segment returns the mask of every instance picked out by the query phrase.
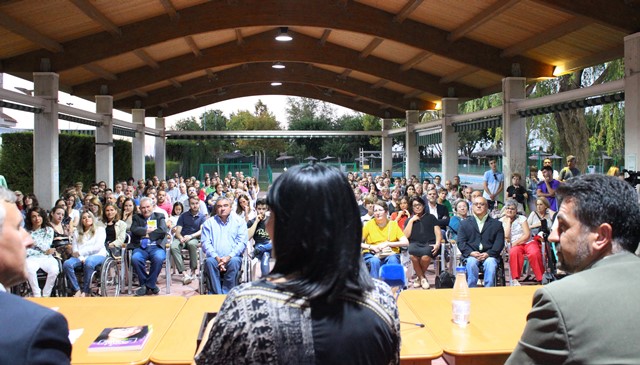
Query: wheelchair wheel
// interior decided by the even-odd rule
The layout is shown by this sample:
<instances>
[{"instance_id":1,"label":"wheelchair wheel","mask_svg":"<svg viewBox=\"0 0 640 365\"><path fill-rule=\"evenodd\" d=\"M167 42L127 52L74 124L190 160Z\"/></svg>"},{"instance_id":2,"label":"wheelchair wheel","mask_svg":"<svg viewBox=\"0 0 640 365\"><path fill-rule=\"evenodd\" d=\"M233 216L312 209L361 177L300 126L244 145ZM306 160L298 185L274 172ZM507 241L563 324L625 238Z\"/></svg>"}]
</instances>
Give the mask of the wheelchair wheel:
<instances>
[{"instance_id":1,"label":"wheelchair wheel","mask_svg":"<svg viewBox=\"0 0 640 365\"><path fill-rule=\"evenodd\" d=\"M110 296L118 296L120 292L119 270L117 261L111 258L107 258L103 264L101 269L100 276L100 292L101 296L109 297Z\"/></svg>"}]
</instances>

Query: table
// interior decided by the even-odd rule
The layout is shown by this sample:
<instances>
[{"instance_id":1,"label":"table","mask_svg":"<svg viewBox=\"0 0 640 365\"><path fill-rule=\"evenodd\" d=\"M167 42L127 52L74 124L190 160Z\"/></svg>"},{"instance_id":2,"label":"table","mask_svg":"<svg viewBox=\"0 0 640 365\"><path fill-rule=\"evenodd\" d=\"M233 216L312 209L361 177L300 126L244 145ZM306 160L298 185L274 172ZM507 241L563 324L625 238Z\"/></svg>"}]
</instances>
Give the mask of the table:
<instances>
[{"instance_id":1,"label":"table","mask_svg":"<svg viewBox=\"0 0 640 365\"><path fill-rule=\"evenodd\" d=\"M155 364L190 364L193 360L196 350L196 342L204 313L209 312L217 312L227 295L199 295L188 298L187 302L175 319L171 326L151 355L151 361Z\"/></svg>"},{"instance_id":2,"label":"table","mask_svg":"<svg viewBox=\"0 0 640 365\"><path fill-rule=\"evenodd\" d=\"M531 308L533 295L540 286L521 286L515 287L476 288L470 289L471 297L471 305L470 324L465 328L460 328L452 322L451 303L453 289L447 289L423 291L418 290L404 291L401 295L399 301L404 302L427 327L429 331L443 349L445 361L450 364L502 364L514 349L524 329L526 322L526 317Z\"/></svg>"},{"instance_id":3,"label":"table","mask_svg":"<svg viewBox=\"0 0 640 365\"><path fill-rule=\"evenodd\" d=\"M159 296L149 297L110 297L64 298L28 298L34 302L53 309L64 315L68 322L70 330L83 329L83 334L74 342L71 356L72 364L147 364L152 354L186 302L184 297ZM137 325L153 325L153 333L142 351L96 352L89 353L87 349L104 328L111 327L132 326Z\"/></svg>"},{"instance_id":4,"label":"table","mask_svg":"<svg viewBox=\"0 0 640 365\"><path fill-rule=\"evenodd\" d=\"M189 298L186 305L182 309L169 329L151 356L151 361L155 364L191 364L196 350L196 342L203 316L205 312L215 312L219 310L226 296L222 295L201 295ZM442 353L441 347L426 328L421 328L410 323L418 323L419 319L409 308L406 303L398 302L400 319L407 322L401 324L402 345L401 350L401 363L410 365L430 364L432 359L440 357Z\"/></svg>"}]
</instances>

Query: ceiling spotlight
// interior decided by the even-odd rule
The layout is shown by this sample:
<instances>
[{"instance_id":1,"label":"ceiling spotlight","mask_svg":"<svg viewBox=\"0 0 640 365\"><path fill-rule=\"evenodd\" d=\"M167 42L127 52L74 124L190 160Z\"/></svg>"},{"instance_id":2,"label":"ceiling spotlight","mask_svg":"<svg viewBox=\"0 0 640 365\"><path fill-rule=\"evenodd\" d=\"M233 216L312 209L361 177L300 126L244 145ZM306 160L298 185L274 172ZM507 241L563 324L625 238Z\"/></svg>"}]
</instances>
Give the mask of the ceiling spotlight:
<instances>
[{"instance_id":1,"label":"ceiling spotlight","mask_svg":"<svg viewBox=\"0 0 640 365\"><path fill-rule=\"evenodd\" d=\"M277 41L286 42L290 41L293 39L292 38L288 33L288 27L280 27L280 30L278 34L275 38Z\"/></svg>"},{"instance_id":2,"label":"ceiling spotlight","mask_svg":"<svg viewBox=\"0 0 640 365\"><path fill-rule=\"evenodd\" d=\"M272 68L277 69L284 69L285 67L285 65L280 62L277 62L272 65Z\"/></svg>"},{"instance_id":3,"label":"ceiling spotlight","mask_svg":"<svg viewBox=\"0 0 640 365\"><path fill-rule=\"evenodd\" d=\"M282 82L271 82L271 86L281 86L282 84Z\"/></svg>"}]
</instances>

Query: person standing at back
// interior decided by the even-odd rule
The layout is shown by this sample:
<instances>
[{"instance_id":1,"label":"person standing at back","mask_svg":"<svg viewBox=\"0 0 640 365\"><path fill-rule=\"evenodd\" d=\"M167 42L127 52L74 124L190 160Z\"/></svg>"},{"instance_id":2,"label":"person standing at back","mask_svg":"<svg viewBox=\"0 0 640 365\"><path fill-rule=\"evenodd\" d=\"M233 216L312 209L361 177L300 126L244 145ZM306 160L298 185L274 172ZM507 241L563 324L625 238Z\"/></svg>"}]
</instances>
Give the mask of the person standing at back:
<instances>
[{"instance_id":1,"label":"person standing at back","mask_svg":"<svg viewBox=\"0 0 640 365\"><path fill-rule=\"evenodd\" d=\"M195 358L196 364L386 364L399 364L400 326L396 304L389 288L384 282L371 279L360 258L360 243L362 228L355 198L344 174L335 168L320 164L294 166L279 177L269 191L267 201L272 213L266 223L266 228L272 240L276 264L267 277L255 282L240 285L230 292L214 320L208 339L203 339L201 351Z\"/></svg>"},{"instance_id":2,"label":"person standing at back","mask_svg":"<svg viewBox=\"0 0 640 365\"><path fill-rule=\"evenodd\" d=\"M8 189L0 188L0 324L2 331L0 338L0 364L70 364L71 344L68 337L69 331L66 319L61 314L22 298L5 292L5 287L10 287L25 281L27 277L25 260L27 248L33 245L33 240L29 234L22 226L22 216L15 203L16 196Z\"/></svg>"},{"instance_id":3,"label":"person standing at back","mask_svg":"<svg viewBox=\"0 0 640 365\"><path fill-rule=\"evenodd\" d=\"M575 156L571 155L570 155L568 156L567 157L567 166L564 167L560 172L558 180L561 182L564 182L569 179L580 175L580 171L576 168L577 161Z\"/></svg>"},{"instance_id":4,"label":"person standing at back","mask_svg":"<svg viewBox=\"0 0 640 365\"><path fill-rule=\"evenodd\" d=\"M533 296L533 307L527 317L527 324L516 348L507 361L507 364L640 364L640 347L637 342L637 333L640 323L638 304L640 300L640 259L633 254L640 240L640 208L636 191L630 184L615 177L595 174L590 174L572 178L558 188L557 193L562 202L548 241L557 243L559 267L571 275L542 287Z\"/></svg>"},{"instance_id":5,"label":"person standing at back","mask_svg":"<svg viewBox=\"0 0 640 365\"><path fill-rule=\"evenodd\" d=\"M493 209L496 201L499 199L500 193L502 193L504 188L504 175L497 170L497 163L495 159L489 160L490 169L484 173L483 181L483 196L487 201L489 210Z\"/></svg>"}]
</instances>

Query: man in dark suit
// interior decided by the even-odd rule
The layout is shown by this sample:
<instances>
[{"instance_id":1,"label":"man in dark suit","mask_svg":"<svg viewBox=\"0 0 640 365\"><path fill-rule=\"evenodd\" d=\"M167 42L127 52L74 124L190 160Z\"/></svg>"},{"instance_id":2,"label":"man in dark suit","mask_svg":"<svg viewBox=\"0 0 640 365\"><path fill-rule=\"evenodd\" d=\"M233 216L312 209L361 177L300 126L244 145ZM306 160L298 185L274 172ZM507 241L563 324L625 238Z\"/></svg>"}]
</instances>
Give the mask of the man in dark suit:
<instances>
[{"instance_id":1,"label":"man in dark suit","mask_svg":"<svg viewBox=\"0 0 640 365\"><path fill-rule=\"evenodd\" d=\"M458 247L462 254L463 258L466 262L467 279L469 287L476 287L479 275L479 265L482 265L484 270L484 286L487 287L495 286L495 274L500 256L502 250L504 246L504 230L501 222L491 217L488 213L488 203L486 199L482 197L477 197L473 199L472 210L473 214L469 217L461 222L458 232L457 243Z\"/></svg>"},{"instance_id":2,"label":"man in dark suit","mask_svg":"<svg viewBox=\"0 0 640 365\"><path fill-rule=\"evenodd\" d=\"M425 195L428 202L427 206L425 207L428 211L424 212L430 214L434 216L442 230L445 230L449 223L450 217L447 208L443 205L437 203L437 190L432 188L427 191Z\"/></svg>"},{"instance_id":3,"label":"man in dark suit","mask_svg":"<svg viewBox=\"0 0 640 365\"><path fill-rule=\"evenodd\" d=\"M26 280L25 260L27 247L33 244L31 237L21 226L22 217L15 204L15 194L4 188L0 188L0 326L2 334L0 338L0 364L70 364L71 345L68 336L69 332L66 320L62 315L44 307L5 292L3 288L21 283Z\"/></svg>"},{"instance_id":4,"label":"man in dark suit","mask_svg":"<svg viewBox=\"0 0 640 365\"><path fill-rule=\"evenodd\" d=\"M140 282L140 287L135 294L137 296L143 296L149 294L158 294L157 279L166 258L166 254L164 246L168 231L165 219L163 214L153 212L154 204L151 198L145 197L140 199L140 208L141 214L137 214L133 216L131 230L132 238L131 242L134 249L131 261ZM146 270L146 262L148 259L151 263L149 273Z\"/></svg>"},{"instance_id":5,"label":"man in dark suit","mask_svg":"<svg viewBox=\"0 0 640 365\"><path fill-rule=\"evenodd\" d=\"M575 177L560 185L556 191L561 203L553 228L548 240L557 244L560 269L573 274L537 290L533 299L533 307L528 315L525 330L516 348L507 361L508 364L640 364L640 350L636 334L640 325L638 306L640 299L640 259L633 254L640 240L640 208L637 194L630 184L613 176L591 174Z\"/></svg>"}]
</instances>

